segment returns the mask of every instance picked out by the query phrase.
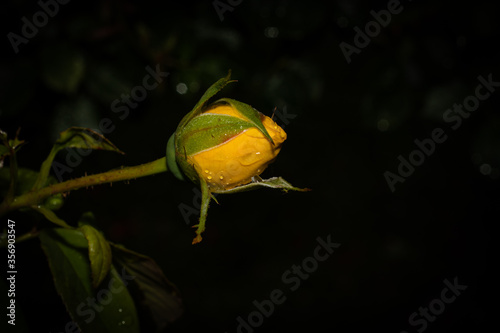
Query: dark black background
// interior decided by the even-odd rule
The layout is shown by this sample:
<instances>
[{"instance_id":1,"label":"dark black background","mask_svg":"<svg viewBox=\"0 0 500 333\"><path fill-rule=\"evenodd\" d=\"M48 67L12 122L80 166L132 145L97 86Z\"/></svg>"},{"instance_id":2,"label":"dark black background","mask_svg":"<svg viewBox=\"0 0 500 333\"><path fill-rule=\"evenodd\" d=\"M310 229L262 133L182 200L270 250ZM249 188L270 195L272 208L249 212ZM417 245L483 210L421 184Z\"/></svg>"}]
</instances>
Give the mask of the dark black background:
<instances>
[{"instance_id":1,"label":"dark black background","mask_svg":"<svg viewBox=\"0 0 500 333\"><path fill-rule=\"evenodd\" d=\"M455 131L442 119L445 111L474 93L480 75L500 82L498 4L478 1L462 2L402 1L403 10L347 64L339 45L342 41L353 44L355 26L362 28L373 19L369 11L386 9L388 2L334 1L243 1L220 19L211 1L71 1L15 54L6 35L10 32L20 34L23 16L30 17L41 8L33 1L6 1L1 9L0 128L12 135L21 126L21 138L29 142L18 155L19 165L37 170L60 132L70 126L98 127L100 119L109 117L117 128L106 136L127 155L93 151L65 179L154 160L164 155L166 141L183 115L192 108L205 89L231 69L238 82L227 87L220 95L241 100L270 116L275 107L296 117L281 121L289 137L277 160L262 176L282 176L296 186L312 188L312 193L285 193L269 190L217 197L221 205L211 204L203 242L192 247L193 230L185 223L178 205L193 206L193 184L181 182L166 174L72 192L59 216L74 223L83 212L92 210L107 238L154 258L182 293L186 308L185 315L171 327L171 332L236 332L238 315L245 318L255 309L252 301L268 299L272 289L282 289L288 298L255 332L315 331L336 332L417 332L408 322L409 315L440 296L444 278L469 286L425 331L429 332L481 332L492 323L496 309L489 298L495 287L492 270L499 260L494 254L492 226L498 223L500 160L499 92L494 93ZM61 332L69 318L53 286L48 267L37 239L18 245L18 331ZM416 147L413 140L427 138L436 127L443 128L449 136L404 183L398 183L393 194L383 176L386 171L397 173L399 154L406 158ZM142 82L147 66L157 66L171 74L123 121L110 108L111 102ZM280 278L285 271L313 254L319 236L343 244L294 292ZM30 225L31 215L11 214L18 224ZM187 84L187 94L177 93L178 83ZM64 164L67 153L62 151L56 160Z\"/></svg>"}]
</instances>

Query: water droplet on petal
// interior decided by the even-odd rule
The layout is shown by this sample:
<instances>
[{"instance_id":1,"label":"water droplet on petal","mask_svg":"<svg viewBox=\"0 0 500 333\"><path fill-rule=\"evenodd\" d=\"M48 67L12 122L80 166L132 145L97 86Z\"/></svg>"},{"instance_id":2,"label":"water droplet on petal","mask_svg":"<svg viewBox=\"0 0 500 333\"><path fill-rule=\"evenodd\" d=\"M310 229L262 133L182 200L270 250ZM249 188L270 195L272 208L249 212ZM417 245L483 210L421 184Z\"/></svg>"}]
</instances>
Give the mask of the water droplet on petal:
<instances>
[{"instance_id":1,"label":"water droplet on petal","mask_svg":"<svg viewBox=\"0 0 500 333\"><path fill-rule=\"evenodd\" d=\"M262 157L260 156L260 152L251 152L241 156L240 161L241 164L244 165L250 165L262 160Z\"/></svg>"},{"instance_id":2,"label":"water droplet on petal","mask_svg":"<svg viewBox=\"0 0 500 333\"><path fill-rule=\"evenodd\" d=\"M207 179L210 180L212 179L212 176L207 176Z\"/></svg>"}]
</instances>

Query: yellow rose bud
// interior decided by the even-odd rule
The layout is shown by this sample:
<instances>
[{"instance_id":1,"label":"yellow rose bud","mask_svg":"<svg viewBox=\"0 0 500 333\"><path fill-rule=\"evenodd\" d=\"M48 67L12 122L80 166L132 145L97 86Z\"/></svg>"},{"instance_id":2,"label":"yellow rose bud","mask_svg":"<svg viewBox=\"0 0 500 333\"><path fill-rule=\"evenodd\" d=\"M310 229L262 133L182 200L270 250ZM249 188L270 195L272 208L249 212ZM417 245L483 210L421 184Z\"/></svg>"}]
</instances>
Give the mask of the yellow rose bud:
<instances>
[{"instance_id":1,"label":"yellow rose bud","mask_svg":"<svg viewBox=\"0 0 500 333\"><path fill-rule=\"evenodd\" d=\"M196 169L199 175L203 177L210 188L215 191L229 189L251 182L253 177L260 175L265 169L276 157L280 151L281 147L287 136L283 129L276 124L272 119L259 113L260 119L272 139L272 143L257 127L251 127L243 130L238 134L228 138L223 143L195 154L189 157L189 161ZM211 114L216 114L239 118L245 120L234 107L225 105L221 105L202 113L201 116Z\"/></svg>"},{"instance_id":2,"label":"yellow rose bud","mask_svg":"<svg viewBox=\"0 0 500 333\"><path fill-rule=\"evenodd\" d=\"M278 155L287 136L283 129L270 118L260 113L249 105L235 100L223 98L208 106L208 100L230 82L230 72L227 77L221 79L215 83L207 90L193 109L180 122L175 133L168 140L166 152L167 168L179 179L187 178L200 185L202 195L199 224L195 226L197 235L193 240L193 244L201 242L210 201L213 197L211 193L234 193L263 187L280 189L286 191L306 191L307 189L296 188L280 177L275 177L263 180L258 177L265 169Z\"/></svg>"}]
</instances>

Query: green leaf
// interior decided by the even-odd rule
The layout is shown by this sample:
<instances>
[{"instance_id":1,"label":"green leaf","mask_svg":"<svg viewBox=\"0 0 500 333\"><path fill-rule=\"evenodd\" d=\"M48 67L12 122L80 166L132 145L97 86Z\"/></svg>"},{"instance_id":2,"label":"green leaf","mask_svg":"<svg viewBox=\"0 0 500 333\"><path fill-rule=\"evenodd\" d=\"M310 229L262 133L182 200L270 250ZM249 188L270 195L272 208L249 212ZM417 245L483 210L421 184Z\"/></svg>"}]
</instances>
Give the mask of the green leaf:
<instances>
[{"instance_id":1,"label":"green leaf","mask_svg":"<svg viewBox=\"0 0 500 333\"><path fill-rule=\"evenodd\" d=\"M64 148L77 148L90 149L105 150L114 151L124 155L124 153L118 149L118 148L102 135L88 128L76 127L72 127L60 133L60 137L55 144L57 150Z\"/></svg>"},{"instance_id":2,"label":"green leaf","mask_svg":"<svg viewBox=\"0 0 500 333\"><path fill-rule=\"evenodd\" d=\"M125 268L127 272L135 277L132 284L136 286L138 290L138 297L140 301L136 303L144 307L144 313L149 320L144 321L145 324L154 324L155 327L144 327L144 331L152 332L163 331L164 328L181 316L183 312L183 305L177 289L164 275L161 269L154 260L146 256L127 249L122 246L111 243L113 255L113 259L115 263Z\"/></svg>"},{"instance_id":3,"label":"green leaf","mask_svg":"<svg viewBox=\"0 0 500 333\"><path fill-rule=\"evenodd\" d=\"M87 211L81 215L78 221L78 226L81 227L85 225L96 226L96 221L94 213L90 212L92 211Z\"/></svg>"},{"instance_id":4,"label":"green leaf","mask_svg":"<svg viewBox=\"0 0 500 333\"><path fill-rule=\"evenodd\" d=\"M18 168L17 173L17 181L16 185L15 194L17 196L21 195L31 190L38 177L40 172L25 168ZM51 210L57 210L63 206L64 199L61 193L58 193L47 198L42 205L43 206ZM0 195L5 196L9 185L11 176L10 172L7 167L0 169ZM48 184L53 184L57 183L56 177L49 176L46 182Z\"/></svg>"},{"instance_id":5,"label":"green leaf","mask_svg":"<svg viewBox=\"0 0 500 333\"><path fill-rule=\"evenodd\" d=\"M30 169L22 168L18 168L17 173L17 184L15 194L20 195L29 191L32 187L38 176L38 172ZM10 181L11 176L8 168L3 168L5 169L0 169L0 189L7 185Z\"/></svg>"},{"instance_id":6,"label":"green leaf","mask_svg":"<svg viewBox=\"0 0 500 333\"><path fill-rule=\"evenodd\" d=\"M38 178L33 187L33 190L37 190L47 185L46 184L47 180L53 160L59 151L65 148L75 148L114 151L123 154L125 154L112 143L102 135L88 128L76 127L72 127L60 133L59 138L54 145L46 160L42 164Z\"/></svg>"},{"instance_id":7,"label":"green leaf","mask_svg":"<svg viewBox=\"0 0 500 333\"><path fill-rule=\"evenodd\" d=\"M88 225L84 225L79 228L88 242L90 264L92 275L92 284L93 288L97 288L107 276L111 265L111 249L109 244L102 234L92 226Z\"/></svg>"},{"instance_id":8,"label":"green leaf","mask_svg":"<svg viewBox=\"0 0 500 333\"><path fill-rule=\"evenodd\" d=\"M42 206L32 206L31 208L36 211L42 214L48 220L64 228L71 228L65 221L61 219L52 211Z\"/></svg>"},{"instance_id":9,"label":"green leaf","mask_svg":"<svg viewBox=\"0 0 500 333\"><path fill-rule=\"evenodd\" d=\"M1 144L0 145L0 161L4 161L2 160L10 153L8 148L5 145Z\"/></svg>"},{"instance_id":10,"label":"green leaf","mask_svg":"<svg viewBox=\"0 0 500 333\"><path fill-rule=\"evenodd\" d=\"M261 120L261 113L256 110L249 105L232 99L224 98L214 102L214 104L222 102L226 103L230 105L239 111L239 113L245 117L269 139L271 143L275 144L274 143L266 128L264 126Z\"/></svg>"},{"instance_id":11,"label":"green leaf","mask_svg":"<svg viewBox=\"0 0 500 333\"><path fill-rule=\"evenodd\" d=\"M0 158L3 154L8 155L9 155L10 153L10 149L13 149L15 151L19 150L26 142L23 140L19 140L18 137L20 130L19 128L14 139L8 140L8 134L0 129L0 141L4 142L3 143L3 144L4 145L0 144Z\"/></svg>"},{"instance_id":12,"label":"green leaf","mask_svg":"<svg viewBox=\"0 0 500 333\"><path fill-rule=\"evenodd\" d=\"M274 177L268 179L256 181L248 184L239 186L228 190L220 190L218 191L216 190L212 192L216 193L220 193L229 194L248 191L264 187L272 188L276 189L280 189L286 192L290 190L295 191L302 191L300 192L311 191L307 188L298 188L293 186L281 177Z\"/></svg>"},{"instance_id":13,"label":"green leaf","mask_svg":"<svg viewBox=\"0 0 500 333\"><path fill-rule=\"evenodd\" d=\"M23 140L19 140L16 134L16 138L8 141L9 146L15 151L17 152L26 142Z\"/></svg>"},{"instance_id":14,"label":"green leaf","mask_svg":"<svg viewBox=\"0 0 500 333\"><path fill-rule=\"evenodd\" d=\"M93 290L91 280L91 270L88 257L88 242L81 231L56 228L57 229L45 229L40 232L39 238L43 249L47 257L54 280L56 288L72 318L78 325L83 332L99 333L112 332L139 332L139 324L135 306L126 286L135 278L122 269L120 275L112 265L110 272L99 290Z\"/></svg>"},{"instance_id":15,"label":"green leaf","mask_svg":"<svg viewBox=\"0 0 500 333\"><path fill-rule=\"evenodd\" d=\"M5 158L6 157L10 155L10 149L5 145L1 143L0 144L0 169L3 168L3 162ZM0 130L0 141L5 142L7 139L7 134L4 132Z\"/></svg>"},{"instance_id":16,"label":"green leaf","mask_svg":"<svg viewBox=\"0 0 500 333\"><path fill-rule=\"evenodd\" d=\"M5 199L7 202L11 202L14 198L14 194L17 188L17 172L18 168L17 164L16 153L25 143L25 140L19 140L18 137L20 129L18 129L14 140L8 140L8 136L7 133L0 130L0 139L3 143L3 145L0 145L0 169L4 168L3 167L3 162L6 156L10 156L10 181L8 193L6 194Z\"/></svg>"},{"instance_id":17,"label":"green leaf","mask_svg":"<svg viewBox=\"0 0 500 333\"><path fill-rule=\"evenodd\" d=\"M187 123L194 117L200 113L205 103L212 97L225 87L229 83L237 81L235 80L230 80L231 72L230 69L226 77L220 79L209 87L195 106L180 122L178 128L182 128Z\"/></svg>"}]
</instances>

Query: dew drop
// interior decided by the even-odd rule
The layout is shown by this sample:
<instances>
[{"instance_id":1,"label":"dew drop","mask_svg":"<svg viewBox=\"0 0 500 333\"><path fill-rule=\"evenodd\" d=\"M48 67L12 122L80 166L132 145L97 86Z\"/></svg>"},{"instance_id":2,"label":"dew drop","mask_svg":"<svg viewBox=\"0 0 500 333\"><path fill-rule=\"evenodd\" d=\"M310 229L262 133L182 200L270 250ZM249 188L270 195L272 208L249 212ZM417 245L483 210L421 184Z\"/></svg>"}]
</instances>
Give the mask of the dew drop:
<instances>
[{"instance_id":1,"label":"dew drop","mask_svg":"<svg viewBox=\"0 0 500 333\"><path fill-rule=\"evenodd\" d=\"M245 166L253 164L263 159L262 158L260 155L260 152L250 152L241 156L240 163Z\"/></svg>"},{"instance_id":2,"label":"dew drop","mask_svg":"<svg viewBox=\"0 0 500 333\"><path fill-rule=\"evenodd\" d=\"M120 313L124 310L121 308L117 310L119 311L117 312L121 312Z\"/></svg>"},{"instance_id":3,"label":"dew drop","mask_svg":"<svg viewBox=\"0 0 500 333\"><path fill-rule=\"evenodd\" d=\"M209 172L210 171L206 169L206 170L203 171L208 174Z\"/></svg>"},{"instance_id":4,"label":"dew drop","mask_svg":"<svg viewBox=\"0 0 500 333\"><path fill-rule=\"evenodd\" d=\"M222 175L218 178L221 180L225 179L224 178Z\"/></svg>"},{"instance_id":5,"label":"dew drop","mask_svg":"<svg viewBox=\"0 0 500 333\"><path fill-rule=\"evenodd\" d=\"M212 179L212 176L207 176L207 179L210 180Z\"/></svg>"}]
</instances>

